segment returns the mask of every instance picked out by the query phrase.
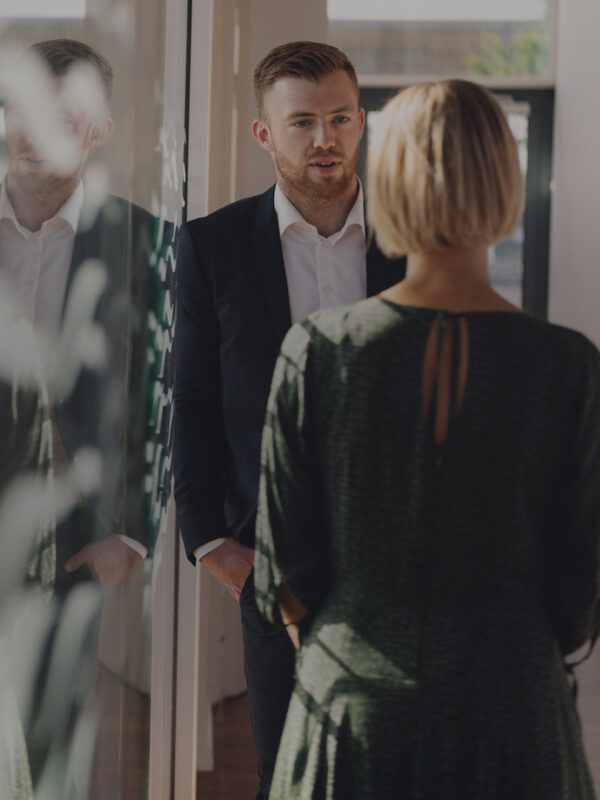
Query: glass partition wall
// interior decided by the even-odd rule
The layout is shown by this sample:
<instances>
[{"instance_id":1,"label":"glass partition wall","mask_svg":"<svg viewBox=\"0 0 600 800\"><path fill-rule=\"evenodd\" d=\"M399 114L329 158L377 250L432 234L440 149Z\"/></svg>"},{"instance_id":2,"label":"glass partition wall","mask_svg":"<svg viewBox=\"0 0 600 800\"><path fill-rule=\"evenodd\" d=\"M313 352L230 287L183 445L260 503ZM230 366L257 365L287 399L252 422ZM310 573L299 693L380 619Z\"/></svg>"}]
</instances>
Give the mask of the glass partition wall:
<instances>
[{"instance_id":1,"label":"glass partition wall","mask_svg":"<svg viewBox=\"0 0 600 800\"><path fill-rule=\"evenodd\" d=\"M84 798L135 800L172 797L173 661L177 547L172 525L167 536L170 483L170 355L174 322L173 275L177 225L182 217L185 122L187 0L0 0L0 326L4 335L0 339L0 535L4 560L0 572L0 796L5 800Z\"/></svg>"}]
</instances>

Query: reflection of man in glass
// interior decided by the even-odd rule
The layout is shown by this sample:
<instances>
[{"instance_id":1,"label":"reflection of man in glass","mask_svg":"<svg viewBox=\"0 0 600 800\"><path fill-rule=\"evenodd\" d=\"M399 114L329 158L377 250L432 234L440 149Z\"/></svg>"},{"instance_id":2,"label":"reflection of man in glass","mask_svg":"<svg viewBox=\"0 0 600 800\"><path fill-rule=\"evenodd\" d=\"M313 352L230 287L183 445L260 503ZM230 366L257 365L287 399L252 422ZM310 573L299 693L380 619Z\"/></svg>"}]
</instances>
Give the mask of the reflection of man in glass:
<instances>
[{"instance_id":1,"label":"reflection of man in glass","mask_svg":"<svg viewBox=\"0 0 600 800\"><path fill-rule=\"evenodd\" d=\"M9 100L4 109L9 170L0 188L0 278L12 291L16 305L31 322L47 347L45 361L53 406L55 472L76 484L77 501L57 530L57 593L65 595L74 581L84 577L87 563L103 585L112 585L131 571L147 552L144 545L123 534L116 535L123 514L119 490L109 476L123 473L107 460L121 458L132 328L140 323L130 311L131 266L141 271L148 235L148 214L117 198L105 196L98 182L81 182L89 155L107 140L113 128L108 108L113 78L110 63L90 47L77 41L60 39L34 44L24 58L19 77L8 88Z\"/></svg>"},{"instance_id":2,"label":"reflection of man in glass","mask_svg":"<svg viewBox=\"0 0 600 800\"><path fill-rule=\"evenodd\" d=\"M11 291L15 311L25 317L36 329L51 406L53 463L57 503L56 576L47 624L34 641L36 664L31 673L31 692L21 713L35 791L51 782L57 797L69 797L66 765L82 747L89 757L93 736L81 744L76 735L91 693L96 663L98 588L91 580L90 569L104 586L112 586L131 572L148 552L139 540L139 462L142 458L143 407L130 398L142 383L145 342L144 305L148 273L152 216L140 208L106 193L103 170L89 160L112 132L109 104L112 85L112 67L100 54L81 42L61 39L37 43L0 73L0 87L7 100L4 109L8 171L0 186L0 292ZM28 619L21 636L34 638L34 625ZM77 785L85 786L86 774L76 774Z\"/></svg>"}]
</instances>

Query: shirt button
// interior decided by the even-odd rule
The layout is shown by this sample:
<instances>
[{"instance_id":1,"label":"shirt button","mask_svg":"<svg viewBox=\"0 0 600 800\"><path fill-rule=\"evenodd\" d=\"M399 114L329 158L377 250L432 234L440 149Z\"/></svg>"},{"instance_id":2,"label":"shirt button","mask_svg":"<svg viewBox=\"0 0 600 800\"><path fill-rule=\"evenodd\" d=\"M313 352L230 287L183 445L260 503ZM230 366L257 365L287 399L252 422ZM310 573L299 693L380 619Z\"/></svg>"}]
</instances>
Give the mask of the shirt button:
<instances>
[{"instance_id":1,"label":"shirt button","mask_svg":"<svg viewBox=\"0 0 600 800\"><path fill-rule=\"evenodd\" d=\"M30 279L27 279L25 282L25 286L28 288L30 288L34 286L34 280Z\"/></svg>"},{"instance_id":2,"label":"shirt button","mask_svg":"<svg viewBox=\"0 0 600 800\"><path fill-rule=\"evenodd\" d=\"M331 285L327 284L326 284L322 286L322 291L325 293L329 293L333 290Z\"/></svg>"}]
</instances>

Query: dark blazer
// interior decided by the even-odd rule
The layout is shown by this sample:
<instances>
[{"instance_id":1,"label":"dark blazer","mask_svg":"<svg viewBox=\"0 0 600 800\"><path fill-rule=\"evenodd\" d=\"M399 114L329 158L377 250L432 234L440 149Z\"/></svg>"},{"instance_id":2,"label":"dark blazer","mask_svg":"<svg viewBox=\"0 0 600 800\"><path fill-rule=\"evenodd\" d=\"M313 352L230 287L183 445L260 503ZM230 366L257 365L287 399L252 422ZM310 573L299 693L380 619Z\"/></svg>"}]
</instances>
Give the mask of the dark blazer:
<instances>
[{"instance_id":1,"label":"dark blazer","mask_svg":"<svg viewBox=\"0 0 600 800\"><path fill-rule=\"evenodd\" d=\"M93 321L104 331L107 357L103 368L95 368L82 364L74 386L64 397L56 398L56 418L65 449L70 459L83 446L99 450L103 463L103 485L101 495L85 497L88 515L76 525L81 545L112 532L123 532L146 543L141 519L128 526L126 518L135 519L134 515L125 513L126 483L133 459L143 460L143 428L137 424L143 421L145 397L141 383L145 362L147 289L151 255L154 219L148 212L123 199L111 196L106 201L89 228L78 231L75 240L63 307L63 323L79 276L88 260L97 260L104 265L106 282L94 310Z\"/></svg>"},{"instance_id":2,"label":"dark blazer","mask_svg":"<svg viewBox=\"0 0 600 800\"><path fill-rule=\"evenodd\" d=\"M176 274L177 288L177 318L175 338L174 457L175 496L178 518L188 557L194 563L193 551L203 544L222 536L233 536L246 546L253 546L260 462L261 436L273 369L283 337L291 325L288 293L274 202L274 186L263 194L241 200L202 218L186 223L180 232ZM372 241L367 254L367 294L371 296L404 278L405 260L387 260Z\"/></svg>"},{"instance_id":3,"label":"dark blazer","mask_svg":"<svg viewBox=\"0 0 600 800\"><path fill-rule=\"evenodd\" d=\"M59 401L57 416L64 444L69 454L86 445L97 445L101 437L100 424L103 413L102 404L102 387L108 376L120 374L124 381L127 358L127 335L134 323L134 315L139 313L129 301L130 288L135 272L147 269L151 218L144 210L120 198L110 197L99 211L91 227L77 232L75 240L63 306L63 323L76 281L86 263L93 259L101 262L106 270L106 282L94 311L93 321L103 329L108 346L108 363L101 369L92 368L82 363L74 389ZM118 363L111 363L111 357L119 359Z\"/></svg>"}]
</instances>

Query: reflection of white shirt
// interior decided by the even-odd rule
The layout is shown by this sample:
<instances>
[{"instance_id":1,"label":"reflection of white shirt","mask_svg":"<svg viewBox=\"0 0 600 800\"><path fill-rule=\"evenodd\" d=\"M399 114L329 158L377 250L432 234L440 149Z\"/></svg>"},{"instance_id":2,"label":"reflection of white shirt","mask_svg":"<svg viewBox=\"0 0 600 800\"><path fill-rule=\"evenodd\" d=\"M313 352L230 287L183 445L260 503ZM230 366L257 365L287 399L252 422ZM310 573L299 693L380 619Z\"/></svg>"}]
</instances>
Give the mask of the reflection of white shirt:
<instances>
[{"instance_id":1,"label":"reflection of white shirt","mask_svg":"<svg viewBox=\"0 0 600 800\"><path fill-rule=\"evenodd\" d=\"M57 336L60 330L62 313L75 238L84 199L84 189L82 181L55 215L43 223L39 231L32 232L22 226L17 219L3 181L0 190L0 280L3 290L11 292L11 300L18 312L32 324L39 335L50 334ZM120 535L122 541L144 557L149 553L145 546L125 535Z\"/></svg>"},{"instance_id":2,"label":"reflection of white shirt","mask_svg":"<svg viewBox=\"0 0 600 800\"><path fill-rule=\"evenodd\" d=\"M277 217L289 298L292 324L303 320L311 313L319 309L349 304L366 298L366 244L364 214L364 194L360 182L356 200L341 230L328 237L321 236L314 225L309 224L276 184L274 196L274 205ZM194 556L199 560L225 542L226 538L217 538L195 549Z\"/></svg>"},{"instance_id":3,"label":"reflection of white shirt","mask_svg":"<svg viewBox=\"0 0 600 800\"><path fill-rule=\"evenodd\" d=\"M38 232L31 232L19 224L9 198L4 182L0 191L0 276L4 285L11 291L12 299L18 310L34 327L41 334L50 333L56 335L59 329L75 237L84 197L83 183L79 185L53 217L45 221Z\"/></svg>"}]
</instances>

